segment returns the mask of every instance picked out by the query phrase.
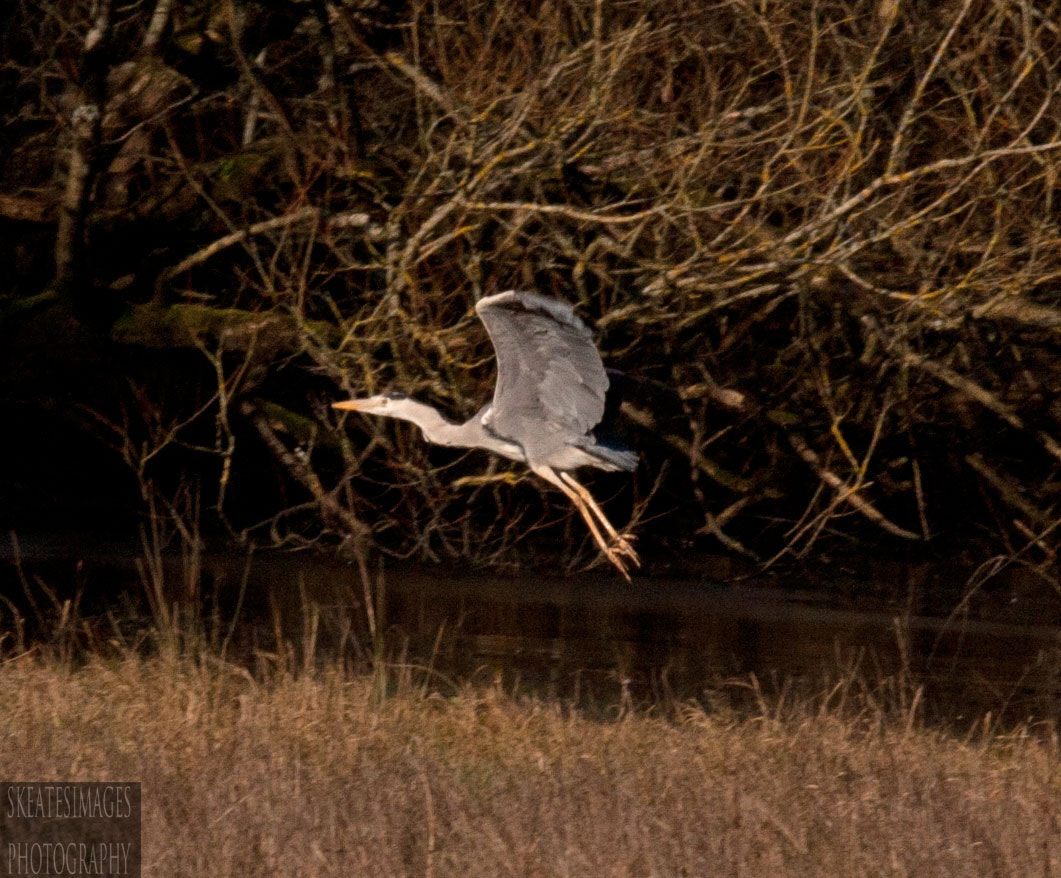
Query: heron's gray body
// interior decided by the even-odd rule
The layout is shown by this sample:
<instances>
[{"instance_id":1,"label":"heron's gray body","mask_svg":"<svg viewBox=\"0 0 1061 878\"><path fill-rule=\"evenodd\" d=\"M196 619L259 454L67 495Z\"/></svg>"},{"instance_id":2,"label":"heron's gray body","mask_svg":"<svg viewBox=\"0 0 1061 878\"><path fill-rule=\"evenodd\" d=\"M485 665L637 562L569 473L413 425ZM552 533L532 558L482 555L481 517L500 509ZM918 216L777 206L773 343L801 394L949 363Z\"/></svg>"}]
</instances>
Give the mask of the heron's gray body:
<instances>
[{"instance_id":1,"label":"heron's gray body","mask_svg":"<svg viewBox=\"0 0 1061 878\"><path fill-rule=\"evenodd\" d=\"M405 419L418 425L428 442L455 447L483 448L528 465L533 472L562 490L576 505L605 554L627 578L626 561L639 562L628 538L617 533L586 489L569 475L569 471L588 465L608 471L636 469L638 456L632 451L602 442L593 432L604 416L609 379L590 332L569 304L533 293L509 291L481 299L475 307L493 342L497 360L497 378L493 400L468 421L459 424L448 421L432 407L401 395L390 394L336 403L334 407ZM610 547L599 529L603 527L615 543Z\"/></svg>"},{"instance_id":2,"label":"heron's gray body","mask_svg":"<svg viewBox=\"0 0 1061 878\"><path fill-rule=\"evenodd\" d=\"M588 465L607 470L635 470L638 460L633 452L601 444L591 431L602 422L609 380L588 328L575 314L571 305L535 294L511 291L482 299L475 308L488 331L496 351L498 373L493 402L478 415L484 429L498 438L518 446L523 454L517 458L531 466L544 465L565 471Z\"/></svg>"}]
</instances>

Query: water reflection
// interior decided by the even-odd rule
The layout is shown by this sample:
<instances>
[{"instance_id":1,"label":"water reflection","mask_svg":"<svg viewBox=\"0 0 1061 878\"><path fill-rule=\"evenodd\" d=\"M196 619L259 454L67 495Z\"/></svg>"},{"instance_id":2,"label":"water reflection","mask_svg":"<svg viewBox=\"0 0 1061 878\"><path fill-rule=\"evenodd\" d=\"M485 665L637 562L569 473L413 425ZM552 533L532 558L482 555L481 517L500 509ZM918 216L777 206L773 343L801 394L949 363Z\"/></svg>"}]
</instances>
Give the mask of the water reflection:
<instances>
[{"instance_id":1,"label":"water reflection","mask_svg":"<svg viewBox=\"0 0 1061 878\"><path fill-rule=\"evenodd\" d=\"M555 581L528 576L499 579L464 577L440 579L410 572L394 578L387 591L387 615L393 630L408 638L414 655L435 653L434 664L459 677L498 678L550 696L589 697L598 702L628 691L633 698L700 698L721 680L753 674L769 685L800 680L811 692L848 673L869 681L902 677L909 688L924 684L927 697L944 710L1005 711L1012 715L1053 715L1061 668L1061 629L1053 625L1005 623L959 615L950 618L918 615L905 606L862 609L838 607L835 594L689 581L616 582L610 577ZM439 647L434 647L437 631L447 631Z\"/></svg>"}]
</instances>

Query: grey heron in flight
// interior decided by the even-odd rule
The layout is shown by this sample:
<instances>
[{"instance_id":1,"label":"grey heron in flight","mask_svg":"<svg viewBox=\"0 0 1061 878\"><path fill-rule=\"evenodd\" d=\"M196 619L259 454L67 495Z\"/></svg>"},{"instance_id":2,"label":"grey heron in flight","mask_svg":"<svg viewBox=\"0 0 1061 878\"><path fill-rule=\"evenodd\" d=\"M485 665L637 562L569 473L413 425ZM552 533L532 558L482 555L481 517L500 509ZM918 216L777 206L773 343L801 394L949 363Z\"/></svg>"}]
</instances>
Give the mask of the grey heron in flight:
<instances>
[{"instance_id":1,"label":"grey heron in flight","mask_svg":"<svg viewBox=\"0 0 1061 878\"><path fill-rule=\"evenodd\" d=\"M589 330L569 304L533 293L508 291L481 299L475 309L487 330L497 354L497 379L492 402L463 424L449 422L433 407L399 394L386 394L334 403L333 408L408 420L419 427L427 441L449 447L482 448L527 465L531 471L564 493L581 514L602 553L629 581L628 564L641 565L630 536L618 532L589 492L570 472L586 465L609 471L634 471L638 458L633 451L602 442L593 432L604 416L609 379Z\"/></svg>"}]
</instances>

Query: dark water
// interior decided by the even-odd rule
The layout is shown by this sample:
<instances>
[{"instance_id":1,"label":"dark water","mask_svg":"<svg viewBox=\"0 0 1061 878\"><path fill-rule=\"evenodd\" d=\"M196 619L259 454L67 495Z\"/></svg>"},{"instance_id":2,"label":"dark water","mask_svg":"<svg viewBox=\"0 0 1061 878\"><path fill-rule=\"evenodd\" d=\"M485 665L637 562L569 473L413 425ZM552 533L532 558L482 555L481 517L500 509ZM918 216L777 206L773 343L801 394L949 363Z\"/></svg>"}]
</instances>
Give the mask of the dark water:
<instances>
[{"instance_id":1,"label":"dark water","mask_svg":"<svg viewBox=\"0 0 1061 878\"><path fill-rule=\"evenodd\" d=\"M882 581L862 582L850 572L819 589L805 583L733 579L724 562L705 561L702 575L656 576L627 583L608 571L567 578L531 573L503 576L394 564L374 570L371 584L387 658L411 667L443 691L465 682L500 683L517 691L599 706L690 699L703 702L728 684L739 691L754 674L764 689L777 691L793 685L815 693L846 677L884 699L921 690L926 708L957 719L990 711L1017 719L1061 716L1061 596L1030 579L1010 576L963 595L955 574L898 565L876 565ZM214 553L197 559L171 552L162 570L173 600L189 598L227 629L238 604L235 642L245 651L276 649L276 633L295 645L312 638L319 655L370 655L363 584L356 567L308 553L258 555L249 561L235 553ZM17 576L11 548L0 554L0 589L17 604L26 583L43 583L58 593L75 581L82 586L82 613L101 612L123 590L127 607L143 599L138 546L78 544L71 539L21 540L21 577ZM707 575L712 566L729 581Z\"/></svg>"},{"instance_id":2,"label":"dark water","mask_svg":"<svg viewBox=\"0 0 1061 878\"><path fill-rule=\"evenodd\" d=\"M517 680L524 686L550 696L587 697L599 702L629 694L635 699L702 699L725 681L745 681L753 673L764 687L776 691L795 681L806 692L820 692L832 682L851 677L870 688L883 686L882 699L923 686L927 698L941 711L978 714L988 710L1017 718L1054 716L1056 695L1061 694L1061 626L997 618L973 618L966 612L947 617L919 615L905 601L893 606L867 599L846 602L877 605L867 609L841 606L835 593L689 580L643 580L628 584L609 576L583 580L441 578L413 574L396 578L387 593L388 620L414 643L414 653L425 654L442 625L446 631L434 664L461 678Z\"/></svg>"}]
</instances>

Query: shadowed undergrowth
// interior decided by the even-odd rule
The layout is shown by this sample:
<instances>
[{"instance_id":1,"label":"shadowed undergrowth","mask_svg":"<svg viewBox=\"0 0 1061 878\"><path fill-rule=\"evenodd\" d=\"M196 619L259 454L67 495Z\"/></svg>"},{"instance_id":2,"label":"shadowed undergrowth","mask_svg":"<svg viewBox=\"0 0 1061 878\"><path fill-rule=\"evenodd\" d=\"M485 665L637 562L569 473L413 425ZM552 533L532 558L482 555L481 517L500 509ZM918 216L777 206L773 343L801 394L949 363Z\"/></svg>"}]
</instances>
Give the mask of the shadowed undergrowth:
<instances>
[{"instance_id":1,"label":"shadowed undergrowth","mask_svg":"<svg viewBox=\"0 0 1061 878\"><path fill-rule=\"evenodd\" d=\"M768 564L849 550L912 556L1016 557L1057 581L1061 369L1057 184L1061 151L1058 3L981 0L948 4L758 3L607 2L382 4L147 3L123 6L66 0L55 4L14 3L0 46L7 59L0 101L0 254L15 270L0 297L0 328L6 331L0 395L27 435L1 436L3 458L23 460L5 491L47 523L79 492L89 510L114 493L81 459L102 436L132 470L143 506L178 508L193 493L210 529L251 545L343 542L361 560L372 546L402 557L511 566L563 546L561 563L577 568L594 556L568 508L530 479L514 486L482 478L486 457L426 447L412 428L333 413L332 400L390 389L412 393L455 419L471 416L491 396L492 350L471 306L486 294L528 288L574 303L593 326L606 362L632 376L623 422L643 463L635 479L594 479L594 490L618 521L635 523L647 558L680 556L690 545Z\"/></svg>"}]
</instances>

